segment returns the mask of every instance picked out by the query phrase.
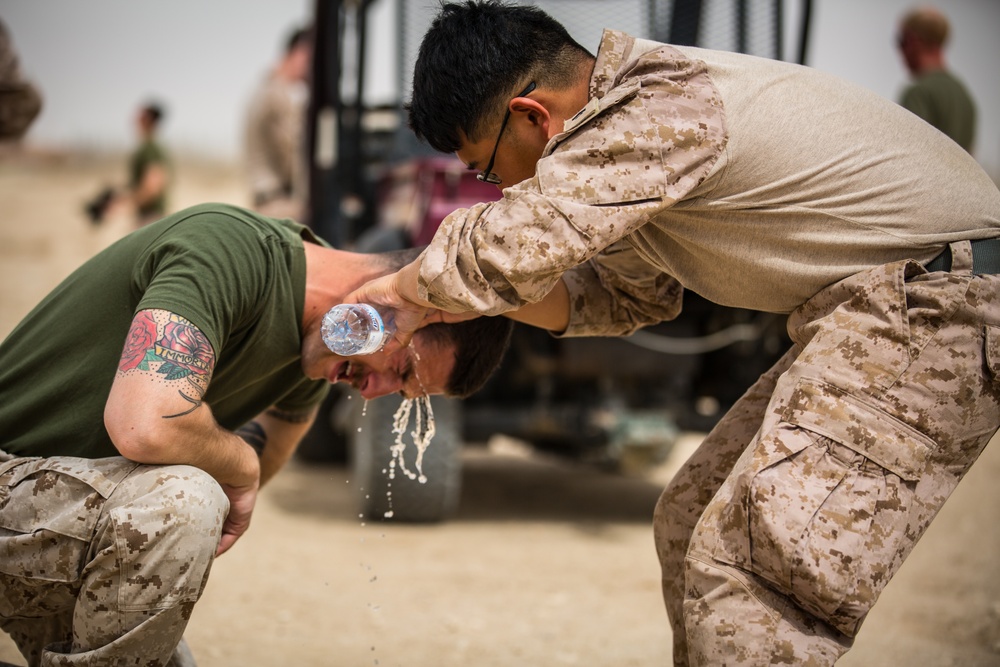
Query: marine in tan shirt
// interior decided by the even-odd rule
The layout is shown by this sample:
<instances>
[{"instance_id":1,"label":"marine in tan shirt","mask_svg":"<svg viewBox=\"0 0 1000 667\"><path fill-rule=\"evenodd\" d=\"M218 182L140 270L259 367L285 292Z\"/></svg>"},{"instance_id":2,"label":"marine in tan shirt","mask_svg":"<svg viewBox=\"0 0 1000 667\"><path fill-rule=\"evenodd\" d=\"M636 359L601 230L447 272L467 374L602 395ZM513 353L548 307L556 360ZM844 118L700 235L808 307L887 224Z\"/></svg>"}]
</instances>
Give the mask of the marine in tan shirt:
<instances>
[{"instance_id":1,"label":"marine in tan shirt","mask_svg":"<svg viewBox=\"0 0 1000 667\"><path fill-rule=\"evenodd\" d=\"M308 193L305 163L304 134L308 96L307 79L310 71L312 48L312 38L309 29L294 30L288 39L281 59L260 83L248 105L244 135L245 169L253 208L264 215L280 218L287 217L301 222Z\"/></svg>"},{"instance_id":2,"label":"marine in tan shirt","mask_svg":"<svg viewBox=\"0 0 1000 667\"><path fill-rule=\"evenodd\" d=\"M595 58L574 42L560 25L537 9L487 1L445 5L424 40L415 71L409 122L417 134L503 189L503 200L454 212L417 262L348 296L395 308L399 343L426 321L501 314L565 335L621 335L679 314L683 288L725 305L789 314L791 349L726 415L664 491L653 522L676 665L832 664L849 649L869 609L1000 423L1000 191L967 152L902 108L850 83L805 67L728 53L657 44L607 30Z\"/></svg>"}]
</instances>

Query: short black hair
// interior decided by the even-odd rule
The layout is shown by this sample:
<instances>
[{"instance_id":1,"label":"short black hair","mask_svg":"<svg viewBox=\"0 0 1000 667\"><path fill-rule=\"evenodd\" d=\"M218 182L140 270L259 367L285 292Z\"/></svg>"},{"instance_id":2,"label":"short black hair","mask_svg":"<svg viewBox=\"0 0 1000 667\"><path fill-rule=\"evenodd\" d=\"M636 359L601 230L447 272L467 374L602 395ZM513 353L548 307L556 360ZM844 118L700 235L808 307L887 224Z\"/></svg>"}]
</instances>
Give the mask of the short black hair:
<instances>
[{"instance_id":1,"label":"short black hair","mask_svg":"<svg viewBox=\"0 0 1000 667\"><path fill-rule=\"evenodd\" d=\"M477 141L491 115L499 115L508 100L530 81L556 88L568 87L578 73L581 61L593 56L574 40L560 23L536 7L506 4L500 0L467 0L461 3L444 3L421 44L414 70L412 99L407 105L409 125L416 135L441 152L453 153L461 147L462 135Z\"/></svg>"},{"instance_id":2,"label":"short black hair","mask_svg":"<svg viewBox=\"0 0 1000 667\"><path fill-rule=\"evenodd\" d=\"M479 390L499 367L510 344L514 321L502 316L485 316L462 322L446 324L438 323L428 325L419 330L434 342L441 344L451 344L455 346L455 365L445 389L447 395L458 398L466 398Z\"/></svg>"}]
</instances>

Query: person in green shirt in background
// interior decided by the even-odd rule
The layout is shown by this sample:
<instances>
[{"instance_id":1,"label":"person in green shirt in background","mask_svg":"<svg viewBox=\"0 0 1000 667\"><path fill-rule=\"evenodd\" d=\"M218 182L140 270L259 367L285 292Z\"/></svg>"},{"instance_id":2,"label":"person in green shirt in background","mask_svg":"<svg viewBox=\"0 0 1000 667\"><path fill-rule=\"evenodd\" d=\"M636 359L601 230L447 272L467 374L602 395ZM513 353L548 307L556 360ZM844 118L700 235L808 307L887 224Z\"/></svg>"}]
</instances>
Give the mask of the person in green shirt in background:
<instances>
[{"instance_id":1,"label":"person in green shirt in background","mask_svg":"<svg viewBox=\"0 0 1000 667\"><path fill-rule=\"evenodd\" d=\"M137 120L137 126L141 142L129 158L129 171L128 190L135 212L136 223L141 226L157 220L167 213L167 195L170 183L170 162L169 157L157 135L165 113L163 107L157 103L149 102L140 108Z\"/></svg>"},{"instance_id":2,"label":"person in green shirt in background","mask_svg":"<svg viewBox=\"0 0 1000 667\"><path fill-rule=\"evenodd\" d=\"M949 136L967 151L972 152L976 130L976 105L965 85L947 69L944 56L944 47L949 37L950 27L947 18L937 9L930 7L919 7L908 12L901 22L897 43L905 64L913 79L900 96L900 104Z\"/></svg>"},{"instance_id":3,"label":"person in green shirt in background","mask_svg":"<svg viewBox=\"0 0 1000 667\"><path fill-rule=\"evenodd\" d=\"M158 132L165 115L163 105L150 101L140 107L136 119L136 125L140 141L139 145L129 155L127 165L127 179L125 185L106 186L84 204L84 212L92 224L99 225L115 210L130 209L134 217L136 225L140 227L155 221L168 213L168 193L171 183L171 159L158 137Z\"/></svg>"}]
</instances>

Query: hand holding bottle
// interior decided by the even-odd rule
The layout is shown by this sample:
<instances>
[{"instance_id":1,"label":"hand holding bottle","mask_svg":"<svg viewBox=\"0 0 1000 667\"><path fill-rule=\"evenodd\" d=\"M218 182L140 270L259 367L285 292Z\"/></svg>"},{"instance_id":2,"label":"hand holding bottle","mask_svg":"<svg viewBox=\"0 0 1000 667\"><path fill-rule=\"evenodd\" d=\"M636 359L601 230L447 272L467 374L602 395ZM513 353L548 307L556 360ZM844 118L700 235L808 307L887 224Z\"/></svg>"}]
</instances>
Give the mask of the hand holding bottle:
<instances>
[{"instance_id":1,"label":"hand holding bottle","mask_svg":"<svg viewBox=\"0 0 1000 667\"><path fill-rule=\"evenodd\" d=\"M416 276L420 266L414 262L396 273L377 278L365 284L344 299L345 303L367 303L383 313L391 313L395 331L392 339L386 341L384 349L389 353L408 345L415 331L423 325L429 310L429 303L423 302L417 295Z\"/></svg>"}]
</instances>

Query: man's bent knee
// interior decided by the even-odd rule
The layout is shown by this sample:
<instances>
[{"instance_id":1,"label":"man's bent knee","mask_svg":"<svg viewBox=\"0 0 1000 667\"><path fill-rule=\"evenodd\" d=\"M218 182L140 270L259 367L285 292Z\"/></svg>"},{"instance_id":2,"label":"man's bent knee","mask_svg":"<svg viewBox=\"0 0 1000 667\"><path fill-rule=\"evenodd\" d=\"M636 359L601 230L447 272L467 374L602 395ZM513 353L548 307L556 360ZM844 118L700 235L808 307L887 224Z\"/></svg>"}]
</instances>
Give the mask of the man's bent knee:
<instances>
[{"instance_id":1,"label":"man's bent knee","mask_svg":"<svg viewBox=\"0 0 1000 667\"><path fill-rule=\"evenodd\" d=\"M206 550L212 553L221 536L221 529L229 510L229 501L218 482L207 473L195 467L183 465L153 466L144 465L138 467L128 478L122 481L115 493L108 501L108 513L115 523L128 550L142 549L148 540L164 540L179 543L177 547L186 552Z\"/></svg>"},{"instance_id":2,"label":"man's bent knee","mask_svg":"<svg viewBox=\"0 0 1000 667\"><path fill-rule=\"evenodd\" d=\"M105 518L95 544L94 557L88 564L74 619L75 650L89 651L121 641L127 635L135 637L127 641L143 642L144 628L167 624L171 629L160 628L156 635L176 633L170 641L178 642L190 611L204 590L229 506L228 500L218 483L204 471L188 466L154 466L142 465L120 483L107 502ZM151 625L150 620L161 616L162 620Z\"/></svg>"}]
</instances>

